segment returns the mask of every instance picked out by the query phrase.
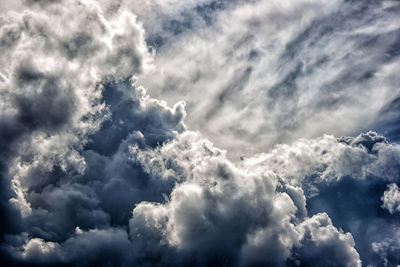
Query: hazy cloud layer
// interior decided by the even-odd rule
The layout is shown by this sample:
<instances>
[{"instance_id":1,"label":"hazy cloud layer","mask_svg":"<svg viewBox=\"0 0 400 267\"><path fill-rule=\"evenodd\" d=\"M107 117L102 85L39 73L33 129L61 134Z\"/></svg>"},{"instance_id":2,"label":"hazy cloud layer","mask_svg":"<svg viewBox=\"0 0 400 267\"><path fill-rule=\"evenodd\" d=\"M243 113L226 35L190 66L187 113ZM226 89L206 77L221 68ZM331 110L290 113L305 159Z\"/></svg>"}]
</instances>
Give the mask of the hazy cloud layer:
<instances>
[{"instance_id":1,"label":"hazy cloud layer","mask_svg":"<svg viewBox=\"0 0 400 267\"><path fill-rule=\"evenodd\" d=\"M391 102L397 100L399 80L395 73L399 67L398 48L400 26L398 20L399 6L396 1L214 1L213 11L204 11L206 4L201 2L189 12L187 6L177 1L179 15L157 14L157 22L162 21L163 28L158 27L154 20L148 23L144 19L144 26L148 32L149 44L157 49L153 70L143 75L140 81L151 89L151 93L173 102L183 98L188 104L188 126L201 131L219 145L227 149L233 157L265 151L277 143L292 142L301 137L314 138L328 132L337 135L353 135L369 129L379 122L379 129L397 138L396 128L390 123L397 118L396 107ZM211 18L202 17L203 12Z\"/></svg>"},{"instance_id":2,"label":"hazy cloud layer","mask_svg":"<svg viewBox=\"0 0 400 267\"><path fill-rule=\"evenodd\" d=\"M6 266L334 266L395 266L400 264L399 184L400 168L400 145L395 143L399 81L397 77L399 28L396 15L399 11L398 3L393 1L173 1L26 1L0 3L0 179L0 264ZM387 137L366 129L374 128L387 133Z\"/></svg>"}]
</instances>

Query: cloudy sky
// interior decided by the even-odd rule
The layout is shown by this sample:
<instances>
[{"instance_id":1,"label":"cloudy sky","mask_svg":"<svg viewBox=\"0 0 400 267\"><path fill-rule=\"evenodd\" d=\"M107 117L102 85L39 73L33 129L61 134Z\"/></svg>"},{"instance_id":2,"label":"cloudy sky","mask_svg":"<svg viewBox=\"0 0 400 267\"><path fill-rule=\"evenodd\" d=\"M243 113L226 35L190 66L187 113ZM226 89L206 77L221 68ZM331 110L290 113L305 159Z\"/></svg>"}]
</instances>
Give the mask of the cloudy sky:
<instances>
[{"instance_id":1,"label":"cloudy sky","mask_svg":"<svg viewBox=\"0 0 400 267\"><path fill-rule=\"evenodd\" d=\"M0 266L330 266L399 266L400 260L400 2L380 0L54 0L1 0L0 5Z\"/></svg>"}]
</instances>

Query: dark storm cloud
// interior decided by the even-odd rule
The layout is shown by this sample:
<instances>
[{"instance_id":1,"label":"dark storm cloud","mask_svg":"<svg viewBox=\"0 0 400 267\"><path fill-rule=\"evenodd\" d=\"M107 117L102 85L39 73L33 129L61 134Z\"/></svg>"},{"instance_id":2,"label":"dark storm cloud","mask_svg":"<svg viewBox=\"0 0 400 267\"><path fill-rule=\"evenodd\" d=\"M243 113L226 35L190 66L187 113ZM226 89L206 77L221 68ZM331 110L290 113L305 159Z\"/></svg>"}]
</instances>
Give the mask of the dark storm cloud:
<instances>
[{"instance_id":1,"label":"dark storm cloud","mask_svg":"<svg viewBox=\"0 0 400 267\"><path fill-rule=\"evenodd\" d=\"M108 107L110 112L110 118L103 123L101 129L93 135L87 149L92 149L106 155L115 153L121 141L134 131L140 131L144 137L144 144L154 147L158 143L162 143L167 140L174 137L176 133L182 132L186 127L181 123L185 115L184 106L183 102L178 103L171 109L165 108L162 103L156 100L146 100L146 92L141 88L132 88L129 80L121 83L109 83L104 86L103 96L104 102ZM133 89L137 91L132 94Z\"/></svg>"},{"instance_id":2,"label":"dark storm cloud","mask_svg":"<svg viewBox=\"0 0 400 267\"><path fill-rule=\"evenodd\" d=\"M126 42L120 36L114 24L103 19L96 6L78 6L73 10L57 4L49 6L45 5L39 10L26 11L22 14L10 13L4 15L2 21L2 44L5 45L0 62L1 70L5 78L1 85L2 102L1 139L2 149L2 177L7 188L11 188L14 193L9 202L21 209L23 217L32 211L31 204L25 199L25 193L38 178L45 187L49 181L58 182L49 175L41 175L41 173L51 172L55 166L65 171L72 169L82 170L84 163L76 149L86 142L88 134L95 130L102 121L105 109L100 100L101 92L95 84L111 75L118 79L141 71L141 62L146 56L145 50L140 47L142 38L141 29L131 20L121 16L129 41L138 44L131 46L130 51L139 51L134 54L127 54L128 62L133 61L137 65L121 66L116 73L114 66L108 66L109 59L118 56L124 63L124 58L120 52ZM63 41L79 33L92 37L90 44L79 44L75 46L90 46L89 50L93 52L89 57L71 59L60 45ZM54 31L54 27L60 26L65 20L72 23L63 26L60 31ZM115 47L109 52L106 41ZM107 32L109 40L103 38ZM4 197L11 198L8 192ZM14 33L10 40L10 32ZM118 44L113 40L118 39Z\"/></svg>"},{"instance_id":3,"label":"dark storm cloud","mask_svg":"<svg viewBox=\"0 0 400 267\"><path fill-rule=\"evenodd\" d=\"M81 150L88 140L90 135L97 130L108 112L108 108L102 99L100 83L111 78L116 80L129 79L132 74L141 72L147 57L147 50L144 45L142 29L137 24L132 14L124 13L116 19L108 21L103 17L100 9L94 3L78 5L75 1L71 6L65 6L57 2L46 3L42 1L39 8L32 4L31 9L20 14L14 13L2 14L0 43L2 47L2 57L0 61L1 83L1 119L0 126L1 160L1 211L4 218L1 225L2 241L8 238L7 235L24 232L28 250L31 248L27 238L44 238L49 246L36 242L32 242L32 251L21 257L23 261L41 262L61 260L58 242L53 246L52 241L60 242L70 237L77 225L87 229L108 227L110 223L110 215L99 206L101 202L91 184L80 183L79 179L84 172L86 163ZM152 112L170 119L175 116L171 109L169 117L161 112L165 107L150 99L144 100L145 94L141 90L137 104L143 99L143 109L149 108L150 112L142 111L151 116ZM98 261L101 255L94 251L93 262ZM34 255L43 247L46 255ZM94 241L86 241L95 245ZM175 122L179 124L179 117Z\"/></svg>"},{"instance_id":4,"label":"dark storm cloud","mask_svg":"<svg viewBox=\"0 0 400 267\"><path fill-rule=\"evenodd\" d=\"M319 25L309 24L320 6L311 1L285 7L257 2L231 2L207 1L188 1L176 3L160 1L135 6L126 2L110 3L105 0L100 2L26 1L20 6L27 11L0 14L0 43L2 54L0 58L0 166L1 186L0 194L1 230L0 261L6 265L127 266L201 266L210 265L233 266L361 266L361 259L365 265L398 265L399 227L398 221L400 160L400 147L373 131L353 137L336 138L330 134L313 139L300 139L290 144L275 145L272 149L235 162L229 159L225 150L220 149L199 133L188 130L184 123L186 114L184 101L169 107L166 102L150 97L136 76L150 73L156 67L145 43L166 20L171 22L160 28L173 44L177 39L171 38L218 24L218 15L235 14L253 17L254 5L260 9L258 16L268 14L281 23L274 31L298 21L291 15L310 8L312 16L304 15L306 30L282 36L293 41L279 55L277 77L268 94L283 113L285 127L292 128L303 123L293 118L295 111L278 104L296 102L295 97L303 95L299 85L307 67L317 68L325 64L323 58L310 65L297 62L300 54L309 55L308 49L323 47L326 43L323 39L336 31L326 26L337 23L330 10L336 6L324 6ZM232 56L239 51L219 90L210 97L205 89L204 97L218 107L235 101L260 73L256 66L266 55L265 50L248 46L243 53L242 47L259 39L253 34L234 38L235 51L225 51L226 41L223 36L215 51ZM375 22L370 6L354 2L354 10L345 11L344 18L366 9L367 17ZM387 52L396 58L395 35L384 31L379 37L389 41ZM365 69L343 78L342 71L338 75L351 85L368 76ZM211 118L226 114L227 110L203 106L203 113ZM325 96L315 107L321 107L335 100L333 89L326 89ZM261 21L250 19L245 26L262 27ZM237 69L238 58L251 61L254 66L242 63ZM158 8L162 8L160 19L156 20ZM372 39L372 50L385 44L375 45ZM247 107L241 100L236 107ZM248 123L239 117L237 123ZM151 32L146 37L143 27ZM194 45L194 52L202 50ZM372 56L366 61L380 58ZM335 88L342 84L333 82Z\"/></svg>"},{"instance_id":5,"label":"dark storm cloud","mask_svg":"<svg viewBox=\"0 0 400 267\"><path fill-rule=\"evenodd\" d=\"M57 263L61 265L66 265L71 262L79 266L119 266L132 264L132 258L134 258L134 254L132 254L132 247L125 230L117 228L99 229L83 232L77 227L75 236L68 239L62 243L56 243L37 238L33 238L27 241L27 234L9 241L17 244L26 241L23 246L23 253L19 255L20 259L19 265L24 262L28 262L39 265ZM9 254L18 254L18 251L9 250Z\"/></svg>"}]
</instances>

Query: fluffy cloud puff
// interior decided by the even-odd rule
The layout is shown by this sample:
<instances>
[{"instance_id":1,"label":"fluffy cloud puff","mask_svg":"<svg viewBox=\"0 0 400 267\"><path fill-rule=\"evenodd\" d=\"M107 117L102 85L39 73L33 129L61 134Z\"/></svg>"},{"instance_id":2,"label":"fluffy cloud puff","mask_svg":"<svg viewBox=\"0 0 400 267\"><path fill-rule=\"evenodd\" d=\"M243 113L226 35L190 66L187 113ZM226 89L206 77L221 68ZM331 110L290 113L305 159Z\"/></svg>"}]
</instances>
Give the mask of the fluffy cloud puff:
<instances>
[{"instance_id":1,"label":"fluffy cloud puff","mask_svg":"<svg viewBox=\"0 0 400 267\"><path fill-rule=\"evenodd\" d=\"M370 213L371 208L380 209L381 204L379 200L383 185L399 178L395 169L399 155L398 146L387 143L385 139L372 131L353 138L336 138L327 135L315 140L301 140L291 145L278 145L268 153L260 154L233 165L224 163L216 159L225 157L224 152L214 148L209 142L197 138L189 133L182 135L179 142L173 142L153 151L139 151L134 145L131 150L146 168L150 172L164 178L171 176L178 177L178 181L187 180L180 185L175 187L171 195L171 199L165 204L142 203L135 208L131 226L135 236L139 236L136 231L145 225L151 238L147 235L143 238L154 240L158 243L184 248L197 241L206 239L206 233L201 232L201 227L192 229L200 221L211 224L205 231L212 229L216 215L210 215L212 219L207 218L209 208L204 210L208 205L208 198L224 201L213 205L225 212L232 210L231 201L241 210L227 214L233 216L226 221L243 223L244 218L250 218L247 225L258 230L249 230L246 239L249 244L243 243L240 256L235 255L245 264L260 263L267 263L271 265L282 265L286 262L297 262L293 255L304 256L304 262L317 264L313 249L306 250L313 245L299 245L305 234L298 234L306 223L301 226L284 222L312 222L305 218L308 213L306 204L311 205L310 212L329 211L333 215L336 222L356 234L356 238L362 245L364 241L370 251L372 243L391 235L392 231L380 232L375 230L377 226L389 229L396 224L389 216ZM330 260L327 253L318 264L323 266L329 263L344 260L342 264L351 266L360 264L358 254L354 249L354 241L352 236L334 228L341 245L331 247L334 251L338 247L349 247L341 252L333 252L338 257ZM278 221L275 229L272 222L262 221L269 227L251 225L258 220L246 212L253 209L255 214L266 213L263 209L258 211L250 206L254 200L261 202L257 207L267 207L269 201L278 211L287 213L273 215ZM354 193L362 202L348 206L345 201L354 201L346 198L337 199L347 207L340 212L341 204L334 204L335 199L325 192L334 192L347 184L349 177L361 193ZM259 177L268 180L276 195L273 199L264 198L258 199L259 189L262 195L271 195L266 191L262 191L263 186L258 185L252 188L253 180L258 181ZM185 220L180 218L193 218L192 210L188 209L186 216L179 214L188 205L198 211L194 214L203 214L196 220ZM201 238L196 236L187 246L182 245L188 227L191 234L199 232ZM326 214L318 213L314 219L321 222L321 227L332 223ZM234 183L239 184L237 194L248 192L238 204L235 190L231 191ZM361 245L366 261L378 263L378 259L370 257ZM367 192L372 195L374 200L369 203L362 200ZM198 251L201 246L196 246L196 250L189 253L206 253L210 245L204 245L206 251ZM265 236L265 244L275 243L275 253L262 242ZM364 231L370 231L370 240L363 239ZM215 243L215 235L210 233L212 240L203 242ZM359 224L357 228L347 223L353 221ZM232 244L231 236L227 236L226 244ZM267 257L278 254L283 256L272 259ZM215 221L215 225L227 225ZM212 262L220 257L214 255ZM319 196L319 190L323 190L323 194ZM227 215L222 213L221 220ZM381 189L374 189L378 184ZM212 253L219 253L215 248ZM183 221L189 225L182 226ZM272 241L267 238L278 238ZM229 185L225 191L227 180ZM220 181L214 178L220 176ZM242 229L243 226L233 226ZM269 213L274 214L273 208ZM360 206L365 205L365 210Z\"/></svg>"},{"instance_id":2,"label":"fluffy cloud puff","mask_svg":"<svg viewBox=\"0 0 400 267\"><path fill-rule=\"evenodd\" d=\"M400 210L400 191L397 185L395 184L389 184L388 187L387 191L385 191L383 197L382 195L383 207L385 208L391 213L399 212Z\"/></svg>"},{"instance_id":3,"label":"fluffy cloud puff","mask_svg":"<svg viewBox=\"0 0 400 267\"><path fill-rule=\"evenodd\" d=\"M133 211L133 217L130 221L130 233L134 241L138 239L142 243L147 245L142 248L142 253L149 254L155 259L165 260L163 253L176 253L176 263L203 265L213 264L250 266L260 264L271 266L281 266L288 262L316 263L322 266L327 263L334 262L339 265L352 266L360 266L359 256L354 247L354 241L349 233L345 234L334 227L327 214L317 214L311 218L306 217L305 204L306 199L301 188L294 187L279 179L278 175L267 168L253 168L245 163L238 166L227 160L224 152L214 147L207 141L190 132L182 135L177 141L160 148L158 152L151 151L139 152L135 147L131 148L137 159L141 160L142 164L151 165L148 169L162 176L186 177L184 181L176 185L165 203L155 203L143 202L137 205ZM326 254L320 262L315 262L313 246L321 248ZM172 247L173 251L162 249L163 246ZM157 264L166 264L162 261Z\"/></svg>"},{"instance_id":4,"label":"fluffy cloud puff","mask_svg":"<svg viewBox=\"0 0 400 267\"><path fill-rule=\"evenodd\" d=\"M72 3L72 7L56 3L43 3L39 7L19 13L10 12L3 15L1 20L0 41L3 53L0 61L1 83L1 129L1 138L2 162L8 166L3 171L11 180L16 196L13 201L25 216L30 213L31 208L24 198L24 185L30 182L27 175L34 166L50 170L55 163L64 170L71 166L81 172L85 164L76 149L86 143L88 134L96 130L104 119L108 109L101 101L101 82L111 78L118 80L126 79L135 73L141 73L148 56L143 39L143 31L136 21L134 15L123 12L116 19L108 20L104 17L100 8L94 3Z\"/></svg>"},{"instance_id":5,"label":"fluffy cloud puff","mask_svg":"<svg viewBox=\"0 0 400 267\"><path fill-rule=\"evenodd\" d=\"M183 103L179 103L173 108L167 107L165 102L149 98L143 88L132 86L129 78L145 70L150 58L144 39L144 32L135 15L126 10L122 10L110 17L93 1L65 3L58 2L31 2L28 10L21 13L10 12L2 14L0 22L0 42L2 54L0 65L1 78L0 93L1 118L0 123L1 155L0 159L1 183L1 211L7 219L2 222L1 233L16 233L23 230L38 238L32 245L38 246L36 241L43 239L57 241L67 238L76 225L81 223L84 228L108 225L111 220L109 214L99 207L100 203L112 210L115 201L108 192L115 186L125 186L119 182L121 177L110 177L104 184L99 181L87 183L93 173L89 169L105 160L112 162L106 172L112 172L112 168L121 168L124 163L116 156L112 159L105 158L101 152L101 142L96 142L98 135L104 140L120 131L117 142L110 145L112 154L118 149L122 140L128 137L144 145L157 145L174 136L185 128L182 122L184 116ZM97 194L108 194L110 201L100 200ZM122 116L112 115L117 110ZM130 203L125 216L129 216ZM109 128L116 129L113 134Z\"/></svg>"},{"instance_id":6,"label":"fluffy cloud puff","mask_svg":"<svg viewBox=\"0 0 400 267\"><path fill-rule=\"evenodd\" d=\"M46 187L38 194L43 200L35 205L50 208L53 218L46 214L47 226L50 221L59 227L63 223L56 218L69 219L62 230L52 229L58 233L57 237L36 232L34 228L42 227L47 231L43 224L45 220L33 220L33 215L27 222L33 226L29 234L7 235L9 254L21 261L36 262L75 262L82 254L91 253L91 257L79 263L83 265L106 261L116 264L135 264L152 265L187 264L202 265L206 264L243 265L266 264L270 266L295 265L325 266L331 264L345 266L360 266L361 262L352 235L336 228L326 213L317 213L310 217L306 208L307 197L302 191L308 184L304 178L293 183L293 177L316 176L312 173L320 168L320 160L309 163L301 173L295 160L306 160L330 155L330 160L325 163L328 169L333 168L338 162L347 160L346 148L354 152L379 157L379 153L373 153L361 144L350 145L330 136L323 137L318 140L303 140L292 146L285 147L289 154L293 154L301 143L315 143L312 147L313 157L300 154L290 160L286 168L291 175L276 171L263 163L267 153L235 164L227 159L225 151L219 149L198 134L186 131L163 145L154 147L145 144L145 136L139 132L133 132L120 144L120 148L111 156L103 156L92 150L87 150L85 159L92 164L100 164L105 170L112 168L111 172L77 175L72 180L62 182L60 188ZM136 204L129 222L120 214ZM343 172L330 173L337 178L326 182L334 183L342 179ZM91 221L90 214L96 212L101 216ZM112 248L113 253L121 256L115 258L107 253ZM323 153L314 147L331 148ZM391 144L376 142L372 147ZM390 256L390 247L381 246ZM366 165L371 168L375 161L367 161ZM121 228L110 227L117 222ZM113 204L113 198L117 198L121 201ZM355 177L360 181L368 177ZM125 229L129 225L129 238ZM373 132L364 136L376 136ZM324 257L316 257L316 252ZM86 217L78 218L80 213ZM373 246L378 250L376 241Z\"/></svg>"}]
</instances>

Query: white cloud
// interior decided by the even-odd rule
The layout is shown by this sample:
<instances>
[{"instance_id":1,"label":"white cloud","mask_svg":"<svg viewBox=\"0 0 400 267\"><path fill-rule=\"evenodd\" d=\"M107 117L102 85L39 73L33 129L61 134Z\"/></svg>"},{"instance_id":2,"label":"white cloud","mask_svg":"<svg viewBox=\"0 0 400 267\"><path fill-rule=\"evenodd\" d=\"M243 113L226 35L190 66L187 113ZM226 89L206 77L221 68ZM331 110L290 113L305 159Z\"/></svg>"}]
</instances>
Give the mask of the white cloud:
<instances>
[{"instance_id":1,"label":"white cloud","mask_svg":"<svg viewBox=\"0 0 400 267\"><path fill-rule=\"evenodd\" d=\"M289 143L301 138L314 138L326 133L337 135L350 135L366 130L375 122L380 110L398 95L398 83L393 71L387 71L389 66L399 62L397 57L390 58L389 53L395 44L399 27L395 12L378 5L365 10L361 20L355 19L364 7L362 3L334 1L238 1L221 10L208 11L213 20L212 25L185 26L186 19L179 24L184 30L171 38L162 36L168 31L167 25L176 17L158 16L143 24L155 39L158 34L163 41L156 54L152 71L143 74L138 81L150 89L151 94L174 103L183 98L188 104L188 125L193 129L199 130L219 146L226 149L233 158L267 150L277 143ZM381 31L381 24L390 25L391 30ZM176 10L181 10L182 3L175 2ZM160 29L153 24L163 23L165 27ZM189 16L197 17L197 12L193 11ZM380 35L379 40L373 38Z\"/></svg>"},{"instance_id":2,"label":"white cloud","mask_svg":"<svg viewBox=\"0 0 400 267\"><path fill-rule=\"evenodd\" d=\"M141 202L134 208L130 226L131 237L139 243L147 242L146 253L155 253L154 257L165 257L161 246L174 247L182 253L178 258L186 254L198 264L207 264L224 256L228 262L239 260L243 265L254 264L266 264L277 266L284 264L289 259L311 263L316 262L322 266L324 262L338 262L345 266L362 266L359 256L354 247L354 241L351 234L336 229L327 214L318 214L308 219L305 207L306 199L301 188L289 185L290 180L284 174L276 172L272 164L263 164L262 160L249 159L241 164L234 164L227 159L225 152L218 149L195 133L185 132L177 139L155 150L139 150L136 146L130 147L134 158L143 164L145 170L163 179L174 176L177 182L165 203L157 203ZM316 153L309 157L303 154L293 155L288 164L276 169L292 171L299 176L298 185L303 186L304 178L318 168L313 161L312 166L301 171L296 166L296 160L324 157L319 150L311 146L303 145ZM318 141L329 143L326 148L334 146L343 150L349 145L340 144L334 137L326 136ZM314 257L314 249L324 247L324 257L320 259ZM293 148L286 146L281 148L280 154L293 154ZM333 161L340 159L341 154L337 153L336 158L326 163L333 165ZM155 248L148 252L148 246ZM302 140L303 143L312 141Z\"/></svg>"},{"instance_id":3,"label":"white cloud","mask_svg":"<svg viewBox=\"0 0 400 267\"><path fill-rule=\"evenodd\" d=\"M257 264L272 266L293 265L325 266L333 263L342 266L361 266L361 260L355 242L363 229L396 228L386 214L367 222L362 221L363 209L353 212L353 205L344 211L355 217L357 222L343 231L335 209L328 213L309 209L310 199L316 199L321 188L321 201L326 209L337 208L325 191L347 179L360 187L354 196L369 197L368 205L383 193L383 206L394 214L398 209L398 190L400 146L371 131L357 136L337 138L329 134L353 133L375 119L377 111L395 96L397 57L390 61L383 53L388 53L395 43L397 24L390 6L367 7L361 22L355 17L364 4L345 4L341 1L208 1L68 1L27 1L15 4L0 4L8 10L0 14L0 100L0 211L3 216L0 257L30 264L65 264L92 265L105 262L111 265L214 265L243 266ZM366 245L369 249L366 262L399 262L395 255L399 245L385 233L381 235L372 234ZM370 33L385 37L382 43L373 39L368 43ZM147 51L154 41L157 51L155 55ZM371 243L374 252L384 255L377 260L370 250ZM162 99L152 98L141 84L147 85L149 92ZM376 22L380 14L387 14L384 21ZM378 188L392 182L384 193ZM186 114L184 101L178 101L182 96L188 101ZM380 25L391 25L389 29L379 30ZM373 196L363 196L362 191L372 192ZM248 155L239 160L231 155ZM173 107L161 98L176 103Z\"/></svg>"},{"instance_id":4,"label":"white cloud","mask_svg":"<svg viewBox=\"0 0 400 267\"><path fill-rule=\"evenodd\" d=\"M301 223L298 228L299 230L303 245L307 244L300 253L300 258L303 258L303 264L317 266L325 266L330 265L333 263L341 266L362 267L358 252L354 248L355 244L352 235L334 227L329 217L326 213L319 213Z\"/></svg>"},{"instance_id":5,"label":"white cloud","mask_svg":"<svg viewBox=\"0 0 400 267\"><path fill-rule=\"evenodd\" d=\"M117 17L106 19L100 7L93 0L80 3L70 1L68 5L58 2L50 3L40 2L39 6L32 5L30 9L18 14L10 12L3 14L0 26L0 44L3 52L0 61L0 70L4 81L1 85L2 128L7 127L11 132L1 136L5 151L15 151L17 155L10 155L7 160L11 162L8 176L12 179L18 193L13 202L22 210L24 215L28 214L29 208L24 199L24 192L29 183L29 170L39 167L50 170L57 164L64 170L70 167L82 172L85 167L85 162L76 150L87 142L87 136L97 130L106 117L107 109L100 101L102 90L100 83L110 78L118 80L126 79L142 71L150 59L144 40L144 32L135 15L126 11L119 12Z\"/></svg>"},{"instance_id":6,"label":"white cloud","mask_svg":"<svg viewBox=\"0 0 400 267\"><path fill-rule=\"evenodd\" d=\"M381 199L383 203L382 207L387 209L391 214L393 214L397 212L400 212L400 191L397 185L393 183L389 184L387 189Z\"/></svg>"}]
</instances>

